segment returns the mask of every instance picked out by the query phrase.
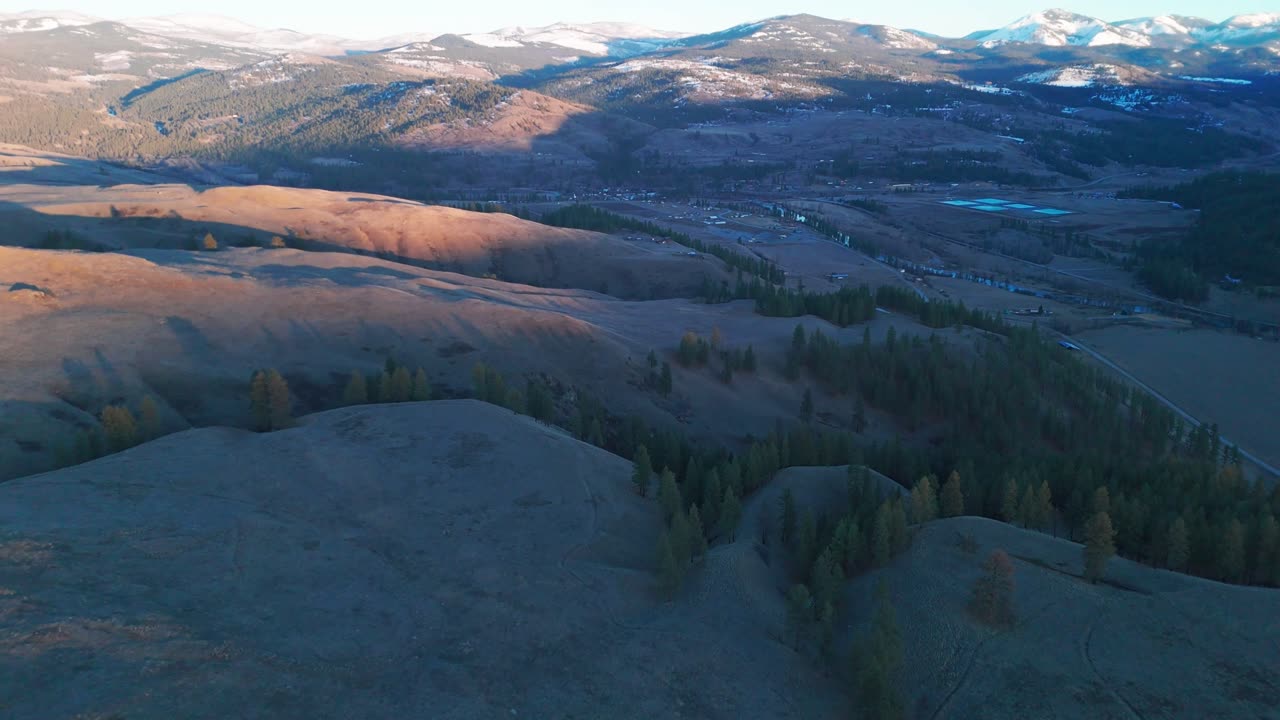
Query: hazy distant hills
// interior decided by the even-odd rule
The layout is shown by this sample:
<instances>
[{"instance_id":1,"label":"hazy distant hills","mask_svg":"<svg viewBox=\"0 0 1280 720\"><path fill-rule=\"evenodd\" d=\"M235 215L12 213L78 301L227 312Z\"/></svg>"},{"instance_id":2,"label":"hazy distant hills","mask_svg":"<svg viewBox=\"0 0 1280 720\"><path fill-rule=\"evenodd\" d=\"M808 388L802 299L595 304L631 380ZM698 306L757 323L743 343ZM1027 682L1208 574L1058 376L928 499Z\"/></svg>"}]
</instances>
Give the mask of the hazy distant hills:
<instances>
[{"instance_id":1,"label":"hazy distant hills","mask_svg":"<svg viewBox=\"0 0 1280 720\"><path fill-rule=\"evenodd\" d=\"M955 115L962 104L1018 95L1030 111L1056 113L1064 106L1092 104L1127 111L1177 107L1190 119L1199 111L1186 104L1192 96L1222 104L1244 98L1273 104L1280 81L1280 14L1239 15L1221 22L1171 15L1110 22L1061 10L1047 10L962 38L944 38L899 28L805 15L779 16L694 36L622 23L561 23L538 27L506 27L485 33L433 34L409 30L393 38L359 40L265 28L213 15L177 15L108 21L80 14L34 11L0 18L0 141L68 153L152 163L178 157L252 165L259 175L315 179L321 173L349 176L359 167L372 178L386 178L386 162L368 155L380 150L534 151L571 175L577 163L627 167L637 139L657 129L722 118L736 109L768 114L802 106L870 110L882 105ZM419 172L403 162L395 173Z\"/></svg>"}]
</instances>

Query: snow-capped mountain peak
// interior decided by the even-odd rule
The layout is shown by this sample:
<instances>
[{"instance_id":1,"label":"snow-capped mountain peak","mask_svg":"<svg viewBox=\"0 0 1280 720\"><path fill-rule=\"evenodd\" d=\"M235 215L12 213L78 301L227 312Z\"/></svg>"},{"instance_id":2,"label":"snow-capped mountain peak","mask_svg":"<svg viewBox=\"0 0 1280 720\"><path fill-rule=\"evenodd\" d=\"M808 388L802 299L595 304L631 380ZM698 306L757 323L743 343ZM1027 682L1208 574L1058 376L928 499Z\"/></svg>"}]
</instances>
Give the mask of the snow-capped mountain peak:
<instances>
[{"instance_id":1,"label":"snow-capped mountain peak","mask_svg":"<svg viewBox=\"0 0 1280 720\"><path fill-rule=\"evenodd\" d=\"M1151 40L1147 35L1092 17L1060 9L1050 9L1022 17L1010 24L995 30L976 33L969 36L989 47L1006 43L1020 42L1052 46L1081 46L1126 45L1141 47L1151 45Z\"/></svg>"},{"instance_id":2,"label":"snow-capped mountain peak","mask_svg":"<svg viewBox=\"0 0 1280 720\"><path fill-rule=\"evenodd\" d=\"M1280 13L1253 13L1233 16L1221 23L1198 29L1191 34L1196 40L1203 43L1242 46L1271 41L1280 40Z\"/></svg>"},{"instance_id":3,"label":"snow-capped mountain peak","mask_svg":"<svg viewBox=\"0 0 1280 720\"><path fill-rule=\"evenodd\" d=\"M682 33L666 32L630 23L597 22L593 23L558 23L541 27L506 27L487 33L475 33L460 36L472 43L488 47L519 47L532 44L552 45L600 56L615 55L631 55L648 50L656 49L663 41L683 37Z\"/></svg>"},{"instance_id":4,"label":"snow-capped mountain peak","mask_svg":"<svg viewBox=\"0 0 1280 720\"><path fill-rule=\"evenodd\" d=\"M1225 26L1245 28L1259 28L1265 26L1271 26L1280 25L1280 13L1253 13L1233 16L1221 24Z\"/></svg>"},{"instance_id":5,"label":"snow-capped mountain peak","mask_svg":"<svg viewBox=\"0 0 1280 720\"><path fill-rule=\"evenodd\" d=\"M98 23L102 19L80 13L65 11L28 11L19 13L0 13L0 34L8 34L32 32L39 32L56 29L62 27L74 27Z\"/></svg>"},{"instance_id":6,"label":"snow-capped mountain peak","mask_svg":"<svg viewBox=\"0 0 1280 720\"><path fill-rule=\"evenodd\" d=\"M1115 26L1153 37L1166 37L1189 38L1194 31L1213 25L1211 21L1200 18L1174 15L1160 15L1162 16L1137 18L1115 22Z\"/></svg>"}]
</instances>

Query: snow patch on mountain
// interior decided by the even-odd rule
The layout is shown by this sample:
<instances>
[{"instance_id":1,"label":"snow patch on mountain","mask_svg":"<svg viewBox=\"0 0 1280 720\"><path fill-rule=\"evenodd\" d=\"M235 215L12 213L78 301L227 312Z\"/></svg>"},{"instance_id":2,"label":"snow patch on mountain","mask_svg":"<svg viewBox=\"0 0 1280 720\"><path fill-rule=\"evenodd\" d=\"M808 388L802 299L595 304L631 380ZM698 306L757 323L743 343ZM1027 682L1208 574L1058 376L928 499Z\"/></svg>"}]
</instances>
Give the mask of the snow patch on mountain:
<instances>
[{"instance_id":1,"label":"snow patch on mountain","mask_svg":"<svg viewBox=\"0 0 1280 720\"><path fill-rule=\"evenodd\" d=\"M1072 87L1079 88L1114 82L1116 78L1116 68L1110 65L1102 64L1088 66L1071 66L1054 68L1026 74L1017 78L1018 82L1047 85L1058 87Z\"/></svg>"},{"instance_id":2,"label":"snow patch on mountain","mask_svg":"<svg viewBox=\"0 0 1280 720\"><path fill-rule=\"evenodd\" d=\"M1241 85L1252 85L1252 80L1229 78L1191 76L1181 75L1179 79L1190 81L1210 83Z\"/></svg>"},{"instance_id":3,"label":"snow patch on mountain","mask_svg":"<svg viewBox=\"0 0 1280 720\"><path fill-rule=\"evenodd\" d=\"M64 27L74 27L92 24L102 20L99 18L79 13L64 11L44 11L34 10L17 13L0 13L0 34L13 34L48 31Z\"/></svg>"},{"instance_id":4,"label":"snow patch on mountain","mask_svg":"<svg viewBox=\"0 0 1280 720\"><path fill-rule=\"evenodd\" d=\"M539 27L513 27L503 28L487 33L468 34L460 36L473 43L487 47L522 47L528 45L551 45L597 56L630 56L658 49L669 41L684 36L680 33L657 30L634 24L601 22L577 24L560 23Z\"/></svg>"},{"instance_id":5,"label":"snow patch on mountain","mask_svg":"<svg viewBox=\"0 0 1280 720\"><path fill-rule=\"evenodd\" d=\"M1234 45L1246 45L1280 39L1280 13L1254 13L1234 16L1221 23L1193 32L1193 37L1203 43Z\"/></svg>"},{"instance_id":6,"label":"snow patch on mountain","mask_svg":"<svg viewBox=\"0 0 1280 720\"><path fill-rule=\"evenodd\" d=\"M1025 16L999 29L970 35L986 47L992 47L1007 43L1028 43L1052 46L1083 46L1126 45L1138 47L1148 46L1152 43L1149 37L1138 32L1113 25L1099 19L1058 9L1052 9Z\"/></svg>"},{"instance_id":7,"label":"snow patch on mountain","mask_svg":"<svg viewBox=\"0 0 1280 720\"><path fill-rule=\"evenodd\" d=\"M888 26L868 26L860 29L861 34L878 40L887 47L898 49L909 49L930 51L937 49L938 45L934 42L911 32Z\"/></svg>"}]
</instances>

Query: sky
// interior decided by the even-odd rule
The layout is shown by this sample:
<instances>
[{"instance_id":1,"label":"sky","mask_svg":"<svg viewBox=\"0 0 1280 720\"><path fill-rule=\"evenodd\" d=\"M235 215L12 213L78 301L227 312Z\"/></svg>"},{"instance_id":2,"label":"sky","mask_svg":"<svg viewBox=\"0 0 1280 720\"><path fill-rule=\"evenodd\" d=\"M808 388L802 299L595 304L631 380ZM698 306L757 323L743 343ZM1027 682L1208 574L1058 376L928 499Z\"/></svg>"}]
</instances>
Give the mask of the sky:
<instances>
[{"instance_id":1,"label":"sky","mask_svg":"<svg viewBox=\"0 0 1280 720\"><path fill-rule=\"evenodd\" d=\"M343 3L311 0L197 0L58 0L46 8L66 9L111 19L180 13L216 13L266 27L282 27L309 33L325 33L360 39L408 33L482 32L512 25L537 26L560 21L579 22L607 20L637 23L666 30L704 32L777 15L804 13L926 31L945 36L960 36L975 30L998 27L1024 15L1053 5L1032 5L1026 0L986 0L976 3L947 0L916 0L898 3L827 0L640 0L633 3L602 2L598 0L480 0L476 2L433 2L421 0L365 0ZM1062 6L1073 11L1110 20L1162 14L1194 15L1219 21L1236 14L1262 11L1272 0L1082 0ZM0 0L0 12L17 12L32 9L31 3Z\"/></svg>"}]
</instances>

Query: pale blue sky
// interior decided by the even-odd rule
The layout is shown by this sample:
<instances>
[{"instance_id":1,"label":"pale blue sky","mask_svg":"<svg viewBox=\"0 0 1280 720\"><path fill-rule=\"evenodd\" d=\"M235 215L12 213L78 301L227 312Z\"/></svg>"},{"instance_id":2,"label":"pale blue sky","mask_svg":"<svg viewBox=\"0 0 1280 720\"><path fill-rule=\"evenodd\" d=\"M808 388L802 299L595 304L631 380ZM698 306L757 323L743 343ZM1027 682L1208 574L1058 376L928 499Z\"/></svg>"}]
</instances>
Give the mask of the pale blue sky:
<instances>
[{"instance_id":1,"label":"pale blue sky","mask_svg":"<svg viewBox=\"0 0 1280 720\"><path fill-rule=\"evenodd\" d=\"M218 13L259 25L366 38L413 32L479 32L512 25L543 25L558 21L611 20L633 22L669 30L708 31L776 15L805 12L838 19L848 18L953 36L1002 25L1018 17L1051 6L1032 4L1027 0L986 0L978 4L951 0L915 0L908 2L853 2L833 0L637 0L633 3L602 2L598 0L474 0L470 2L431 2L427 0L363 0L356 2L273 0L56 0L58 7L110 18L181 13ZM1081 0L1061 7L1108 20L1163 14L1196 15L1218 21L1235 14L1262 11L1272 0ZM0 12L16 12L31 9L29 2L0 1Z\"/></svg>"}]
</instances>

